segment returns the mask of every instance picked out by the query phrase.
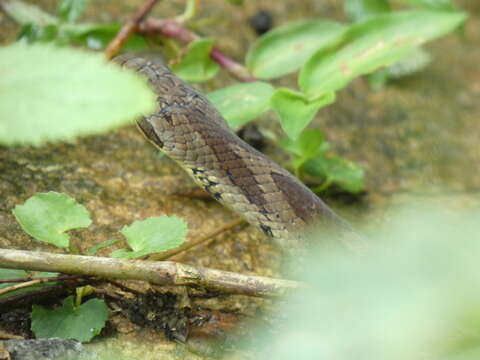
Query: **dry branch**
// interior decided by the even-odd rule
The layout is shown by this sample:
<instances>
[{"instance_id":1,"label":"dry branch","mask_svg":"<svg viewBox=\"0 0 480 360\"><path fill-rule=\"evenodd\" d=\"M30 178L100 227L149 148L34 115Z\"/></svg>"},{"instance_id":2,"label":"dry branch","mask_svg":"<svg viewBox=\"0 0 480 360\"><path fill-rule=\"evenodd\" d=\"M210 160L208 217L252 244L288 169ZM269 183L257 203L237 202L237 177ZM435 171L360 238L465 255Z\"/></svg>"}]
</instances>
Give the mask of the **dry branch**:
<instances>
[{"instance_id":1,"label":"dry branch","mask_svg":"<svg viewBox=\"0 0 480 360\"><path fill-rule=\"evenodd\" d=\"M237 273L194 266L168 261L153 262L134 260L125 260L102 257L98 257L74 255L65 255L42 252L38 252L4 249L0 249L0 268L7 268L40 271L58 272L62 273L107 278L139 280L147 281L157 285L180 285L201 288L233 294L238 294L254 296L279 296L290 290L301 288L303 284L293 281L250 275L245 275Z\"/></svg>"}]
</instances>

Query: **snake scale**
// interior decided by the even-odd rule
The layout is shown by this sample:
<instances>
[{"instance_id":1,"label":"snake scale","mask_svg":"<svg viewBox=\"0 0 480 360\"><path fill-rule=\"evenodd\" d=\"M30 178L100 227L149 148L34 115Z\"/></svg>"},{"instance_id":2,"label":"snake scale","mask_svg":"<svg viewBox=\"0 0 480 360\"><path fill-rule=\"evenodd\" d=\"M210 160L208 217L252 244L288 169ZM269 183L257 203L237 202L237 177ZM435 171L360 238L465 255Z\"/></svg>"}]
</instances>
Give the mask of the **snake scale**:
<instances>
[{"instance_id":1,"label":"snake scale","mask_svg":"<svg viewBox=\"0 0 480 360\"><path fill-rule=\"evenodd\" d=\"M259 228L267 235L274 238L284 248L294 248L302 245L302 233L308 224L316 224L331 227L340 233L354 234L349 225L339 217L319 198L287 171L239 138L229 127L223 117L201 93L177 77L166 66L131 55L120 55L113 60L124 67L132 69L147 78L157 97L158 108L156 112L137 121L138 127L148 140L185 169L194 180L217 200L243 217L251 224Z\"/></svg>"}]
</instances>

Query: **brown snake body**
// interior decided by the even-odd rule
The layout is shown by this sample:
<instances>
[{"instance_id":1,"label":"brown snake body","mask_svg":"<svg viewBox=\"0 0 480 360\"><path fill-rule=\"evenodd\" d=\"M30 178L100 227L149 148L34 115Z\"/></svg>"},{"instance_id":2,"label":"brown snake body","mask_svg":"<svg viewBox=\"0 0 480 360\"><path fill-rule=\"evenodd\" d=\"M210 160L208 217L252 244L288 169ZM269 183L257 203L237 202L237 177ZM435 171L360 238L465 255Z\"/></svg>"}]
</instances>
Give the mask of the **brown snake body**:
<instances>
[{"instance_id":1,"label":"brown snake body","mask_svg":"<svg viewBox=\"0 0 480 360\"><path fill-rule=\"evenodd\" d=\"M192 176L194 180L217 200L245 218L249 223L261 229L265 234L278 240L282 246L289 248L298 246L299 236L308 224L317 223L334 227L342 232L353 233L348 224L336 215L327 205L291 174L243 141L232 132L221 115L202 94L169 71L165 66L135 56L119 56L114 61L125 67L133 69L146 77L157 96L158 110L136 122L146 138L179 164Z\"/></svg>"}]
</instances>

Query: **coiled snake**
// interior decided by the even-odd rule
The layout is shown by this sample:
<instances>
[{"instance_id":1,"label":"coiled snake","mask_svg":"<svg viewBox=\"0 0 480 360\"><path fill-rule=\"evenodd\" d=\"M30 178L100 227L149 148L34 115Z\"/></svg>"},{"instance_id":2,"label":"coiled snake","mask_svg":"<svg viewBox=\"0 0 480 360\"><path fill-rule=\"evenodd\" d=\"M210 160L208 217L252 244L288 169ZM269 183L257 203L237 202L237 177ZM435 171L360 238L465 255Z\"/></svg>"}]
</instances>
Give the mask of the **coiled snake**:
<instances>
[{"instance_id":1,"label":"coiled snake","mask_svg":"<svg viewBox=\"0 0 480 360\"><path fill-rule=\"evenodd\" d=\"M332 227L338 232L347 234L349 238L358 238L347 223L337 216L327 205L291 174L243 141L232 132L221 115L202 94L177 77L164 66L135 56L121 55L114 59L119 65L132 69L146 77L157 96L158 108L156 112L137 121L138 126L148 140L183 167L195 181L217 200L243 217L251 224L258 227L267 235L277 240L281 246L289 248L301 246L302 233L308 224L316 224Z\"/></svg>"}]
</instances>

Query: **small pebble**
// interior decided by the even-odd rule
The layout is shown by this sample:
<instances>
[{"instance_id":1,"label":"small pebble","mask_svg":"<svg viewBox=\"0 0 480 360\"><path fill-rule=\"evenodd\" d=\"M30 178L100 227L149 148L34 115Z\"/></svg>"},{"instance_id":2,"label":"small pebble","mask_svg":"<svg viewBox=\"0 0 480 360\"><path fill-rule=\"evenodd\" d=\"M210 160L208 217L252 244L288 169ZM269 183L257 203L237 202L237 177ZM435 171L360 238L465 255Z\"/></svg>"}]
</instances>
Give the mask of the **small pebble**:
<instances>
[{"instance_id":1,"label":"small pebble","mask_svg":"<svg viewBox=\"0 0 480 360\"><path fill-rule=\"evenodd\" d=\"M272 27L272 23L273 21L271 13L267 10L259 10L256 14L249 18L249 23L251 26L259 36L269 31Z\"/></svg>"}]
</instances>

